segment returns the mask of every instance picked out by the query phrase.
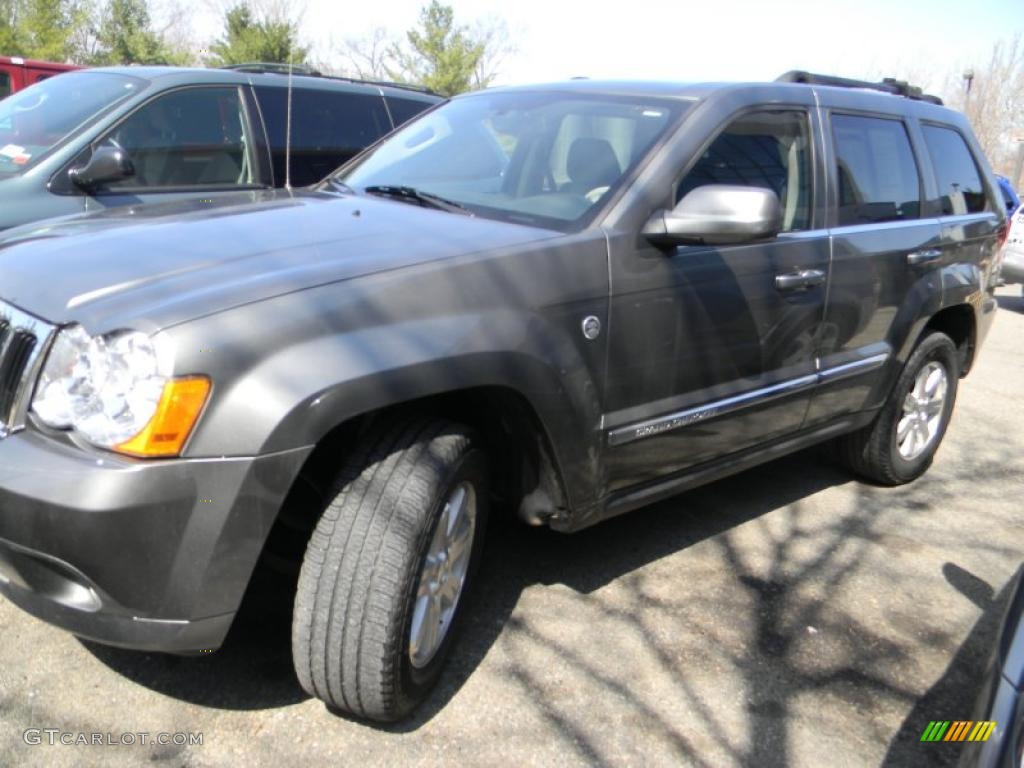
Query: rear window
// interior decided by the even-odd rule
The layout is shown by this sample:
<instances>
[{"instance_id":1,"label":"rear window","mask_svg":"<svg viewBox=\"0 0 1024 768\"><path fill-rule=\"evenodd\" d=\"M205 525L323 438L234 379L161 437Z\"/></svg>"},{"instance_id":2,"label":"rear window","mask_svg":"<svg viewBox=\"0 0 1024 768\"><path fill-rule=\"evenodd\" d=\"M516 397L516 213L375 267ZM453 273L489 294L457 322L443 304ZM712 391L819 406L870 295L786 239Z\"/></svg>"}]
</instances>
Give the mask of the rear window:
<instances>
[{"instance_id":1,"label":"rear window","mask_svg":"<svg viewBox=\"0 0 1024 768\"><path fill-rule=\"evenodd\" d=\"M987 209L987 199L978 168L962 136L953 129L923 124L922 128L934 170L936 183L939 191L939 206L943 215L957 215L982 212Z\"/></svg>"},{"instance_id":2,"label":"rear window","mask_svg":"<svg viewBox=\"0 0 1024 768\"><path fill-rule=\"evenodd\" d=\"M391 130L383 99L378 95L325 90L295 89L292 96L291 165L291 182L293 186L306 186L319 181L378 138ZM275 183L282 186L285 179L285 150L287 127L287 88L259 86L256 92L267 128L271 148Z\"/></svg>"},{"instance_id":3,"label":"rear window","mask_svg":"<svg viewBox=\"0 0 1024 768\"><path fill-rule=\"evenodd\" d=\"M433 106L433 102L410 99L395 98L390 96L386 98L387 105L393 119L395 127L402 125L421 113L429 107Z\"/></svg>"},{"instance_id":4,"label":"rear window","mask_svg":"<svg viewBox=\"0 0 1024 768\"><path fill-rule=\"evenodd\" d=\"M4 98L11 93L11 82L10 75L5 72L0 72L0 98Z\"/></svg>"},{"instance_id":5,"label":"rear window","mask_svg":"<svg viewBox=\"0 0 1024 768\"><path fill-rule=\"evenodd\" d=\"M838 192L838 226L916 219L920 217L920 177L907 132L900 120L836 114L831 117L835 146Z\"/></svg>"}]
</instances>

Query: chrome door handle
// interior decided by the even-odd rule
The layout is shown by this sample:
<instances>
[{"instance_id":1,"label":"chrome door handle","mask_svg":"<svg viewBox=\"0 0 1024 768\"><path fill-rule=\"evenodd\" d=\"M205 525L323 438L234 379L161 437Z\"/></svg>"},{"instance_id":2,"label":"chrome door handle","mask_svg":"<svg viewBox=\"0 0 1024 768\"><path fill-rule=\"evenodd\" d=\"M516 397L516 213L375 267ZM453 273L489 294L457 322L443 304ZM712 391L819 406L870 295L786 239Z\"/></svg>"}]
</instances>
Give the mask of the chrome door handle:
<instances>
[{"instance_id":1,"label":"chrome door handle","mask_svg":"<svg viewBox=\"0 0 1024 768\"><path fill-rule=\"evenodd\" d=\"M929 263L938 260L942 255L941 249L927 249L920 251L912 252L907 255L907 262L911 265L917 265Z\"/></svg>"},{"instance_id":2,"label":"chrome door handle","mask_svg":"<svg viewBox=\"0 0 1024 768\"><path fill-rule=\"evenodd\" d=\"M825 272L820 270L808 269L805 269L794 272L775 276L775 285L778 290L806 290L812 287L823 284L826 278Z\"/></svg>"}]
</instances>

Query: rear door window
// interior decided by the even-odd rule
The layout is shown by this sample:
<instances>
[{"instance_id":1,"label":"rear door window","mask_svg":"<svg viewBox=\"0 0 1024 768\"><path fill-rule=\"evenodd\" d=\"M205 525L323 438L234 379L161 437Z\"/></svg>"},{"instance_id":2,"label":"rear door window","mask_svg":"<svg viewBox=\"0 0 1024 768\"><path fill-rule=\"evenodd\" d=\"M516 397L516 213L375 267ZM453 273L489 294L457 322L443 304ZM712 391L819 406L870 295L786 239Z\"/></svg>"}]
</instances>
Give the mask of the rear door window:
<instances>
[{"instance_id":1,"label":"rear door window","mask_svg":"<svg viewBox=\"0 0 1024 768\"><path fill-rule=\"evenodd\" d=\"M849 115L833 114L831 120L835 149L838 192L838 226L918 219L921 214L921 189L919 172L905 125L901 120Z\"/></svg>"},{"instance_id":2,"label":"rear door window","mask_svg":"<svg viewBox=\"0 0 1024 768\"><path fill-rule=\"evenodd\" d=\"M135 175L117 184L117 188L138 188L245 187L256 183L252 152L253 148L242 99L237 87L202 87L172 91L149 102L121 122L101 143L124 148L135 167Z\"/></svg>"},{"instance_id":3,"label":"rear door window","mask_svg":"<svg viewBox=\"0 0 1024 768\"><path fill-rule=\"evenodd\" d=\"M428 108L433 106L433 102L419 100L398 98L388 96L386 99L387 105L390 112L396 128L412 119Z\"/></svg>"},{"instance_id":4,"label":"rear door window","mask_svg":"<svg viewBox=\"0 0 1024 768\"><path fill-rule=\"evenodd\" d=\"M392 130L383 100L379 95L328 90L294 89L292 96L291 145L291 185L306 186L319 181L378 138ZM275 184L283 186L285 178L285 151L287 128L288 90L281 87L257 86L256 93L265 122L271 147Z\"/></svg>"},{"instance_id":5,"label":"rear door window","mask_svg":"<svg viewBox=\"0 0 1024 768\"><path fill-rule=\"evenodd\" d=\"M924 124L922 128L934 170L936 183L939 191L939 206L943 215L958 215L982 212L988 209L986 194L977 165L962 136L954 129Z\"/></svg>"},{"instance_id":6,"label":"rear door window","mask_svg":"<svg viewBox=\"0 0 1024 768\"><path fill-rule=\"evenodd\" d=\"M0 98L4 98L12 92L10 75L6 72L0 72Z\"/></svg>"}]
</instances>

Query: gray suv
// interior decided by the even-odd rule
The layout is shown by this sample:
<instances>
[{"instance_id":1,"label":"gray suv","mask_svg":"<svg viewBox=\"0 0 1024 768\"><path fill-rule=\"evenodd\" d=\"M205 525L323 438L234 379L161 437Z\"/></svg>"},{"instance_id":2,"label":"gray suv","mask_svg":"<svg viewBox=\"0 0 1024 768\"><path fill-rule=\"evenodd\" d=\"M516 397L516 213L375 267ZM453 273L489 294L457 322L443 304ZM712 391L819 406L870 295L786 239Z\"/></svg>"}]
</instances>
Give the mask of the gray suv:
<instances>
[{"instance_id":1,"label":"gray suv","mask_svg":"<svg viewBox=\"0 0 1024 768\"><path fill-rule=\"evenodd\" d=\"M289 78L272 65L247 65L234 69L197 69L154 67L123 67L82 70L49 78L0 101L0 229L55 216L183 197L204 198L227 191L254 191L284 186ZM323 77L308 69L292 77L290 184L297 187L318 182L369 144L443 99L423 90L405 86Z\"/></svg>"},{"instance_id":2,"label":"gray suv","mask_svg":"<svg viewBox=\"0 0 1024 768\"><path fill-rule=\"evenodd\" d=\"M591 82L487 90L445 102L357 157L317 187L131 207L13 230L0 243L0 592L28 612L84 637L133 648L192 654L221 646L259 559L296 564L292 649L301 686L336 708L374 719L399 719L425 697L449 653L492 508L567 533L810 445L829 441L852 470L877 484L905 484L927 471L949 423L959 381L971 368L995 314L993 264L1006 222L996 183L964 117L900 83L869 84L798 74L776 83L683 85Z\"/></svg>"}]
</instances>

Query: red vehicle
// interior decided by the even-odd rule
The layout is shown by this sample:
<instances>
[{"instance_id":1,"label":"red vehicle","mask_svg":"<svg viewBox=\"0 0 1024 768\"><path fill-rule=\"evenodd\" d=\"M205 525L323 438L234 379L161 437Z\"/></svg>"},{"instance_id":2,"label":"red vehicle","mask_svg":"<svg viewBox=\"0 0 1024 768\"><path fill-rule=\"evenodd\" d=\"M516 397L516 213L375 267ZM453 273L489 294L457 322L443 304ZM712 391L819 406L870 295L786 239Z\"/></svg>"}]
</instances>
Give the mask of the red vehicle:
<instances>
[{"instance_id":1,"label":"red vehicle","mask_svg":"<svg viewBox=\"0 0 1024 768\"><path fill-rule=\"evenodd\" d=\"M12 93L53 75L81 68L75 65L25 59L20 57L8 57L0 56L0 99Z\"/></svg>"}]
</instances>

